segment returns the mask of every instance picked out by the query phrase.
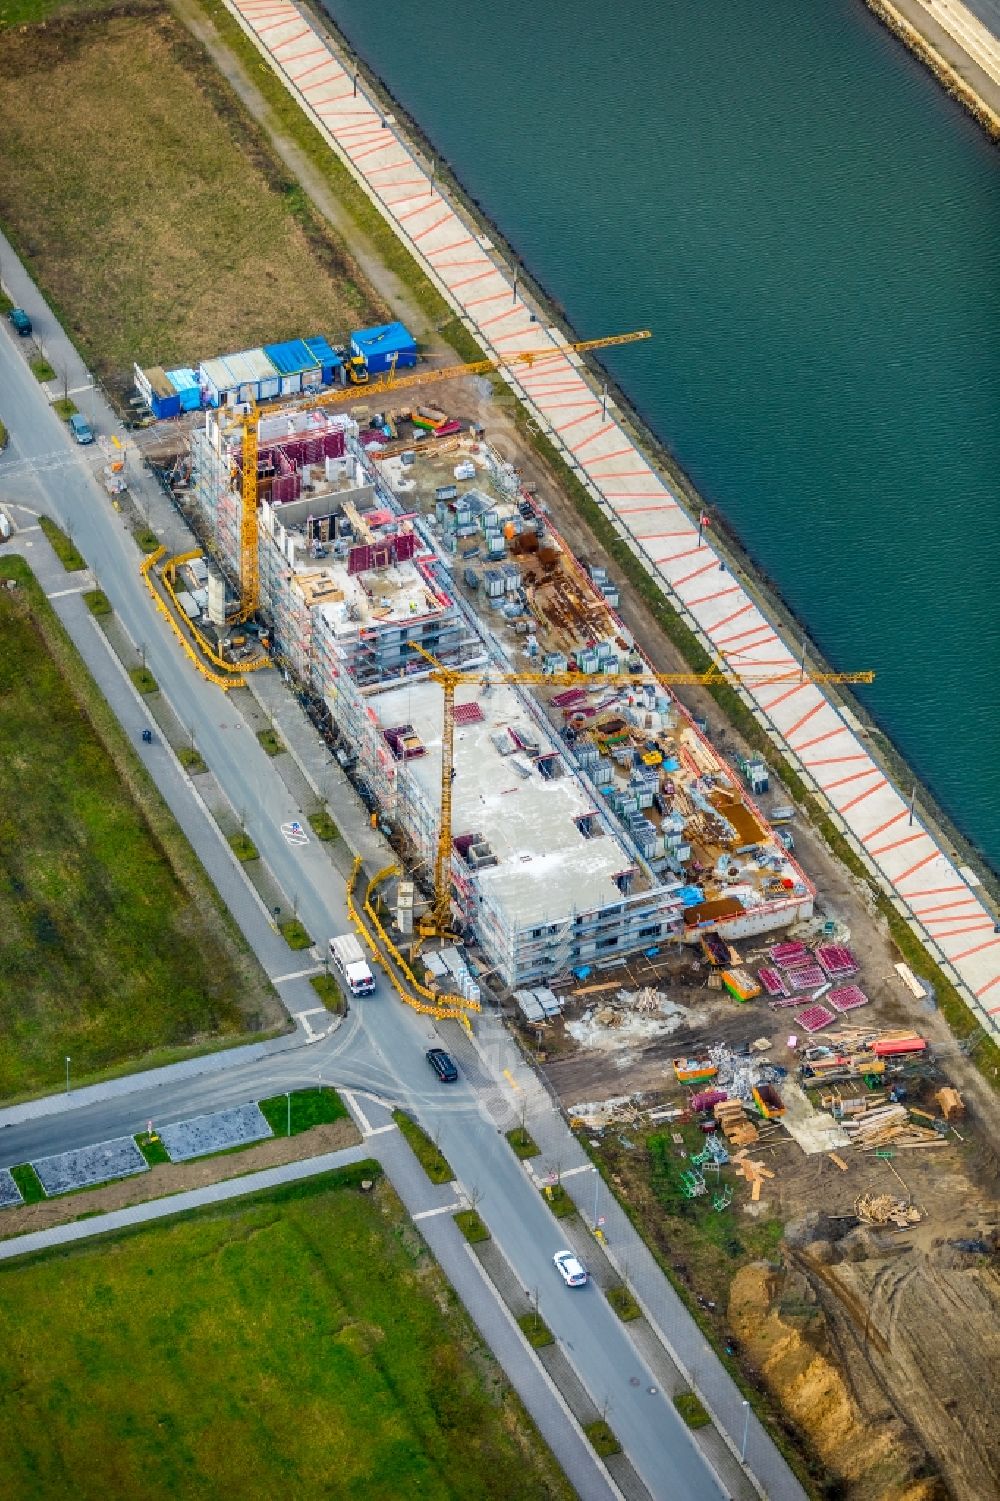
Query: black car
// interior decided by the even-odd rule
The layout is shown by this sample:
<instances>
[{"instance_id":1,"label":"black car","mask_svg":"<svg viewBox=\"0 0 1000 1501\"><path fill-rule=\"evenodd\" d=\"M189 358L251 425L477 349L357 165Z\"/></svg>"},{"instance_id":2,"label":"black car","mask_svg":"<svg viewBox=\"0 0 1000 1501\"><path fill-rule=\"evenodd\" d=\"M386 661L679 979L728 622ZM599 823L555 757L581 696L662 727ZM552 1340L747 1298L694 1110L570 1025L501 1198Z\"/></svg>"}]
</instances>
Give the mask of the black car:
<instances>
[{"instance_id":1,"label":"black car","mask_svg":"<svg viewBox=\"0 0 1000 1501\"><path fill-rule=\"evenodd\" d=\"M455 1082L458 1078L458 1071L449 1054L441 1048L430 1048L426 1053L427 1060L438 1077L443 1082Z\"/></svg>"}]
</instances>

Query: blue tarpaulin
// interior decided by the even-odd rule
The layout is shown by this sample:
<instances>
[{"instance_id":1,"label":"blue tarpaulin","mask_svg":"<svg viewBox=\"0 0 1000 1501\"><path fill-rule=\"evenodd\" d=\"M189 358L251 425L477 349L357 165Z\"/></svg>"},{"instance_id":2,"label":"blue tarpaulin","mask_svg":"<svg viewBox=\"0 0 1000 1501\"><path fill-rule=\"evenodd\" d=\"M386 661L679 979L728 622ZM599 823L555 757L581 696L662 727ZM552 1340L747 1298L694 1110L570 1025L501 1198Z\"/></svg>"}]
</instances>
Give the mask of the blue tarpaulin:
<instances>
[{"instance_id":1,"label":"blue tarpaulin","mask_svg":"<svg viewBox=\"0 0 1000 1501\"><path fill-rule=\"evenodd\" d=\"M194 370L187 368L166 371L167 379L179 395L181 409L185 411L198 410L201 405L201 389L197 374Z\"/></svg>"},{"instance_id":2,"label":"blue tarpaulin","mask_svg":"<svg viewBox=\"0 0 1000 1501\"><path fill-rule=\"evenodd\" d=\"M682 886L677 893L685 907L693 906L701 903L704 899L704 894L702 889L696 886Z\"/></svg>"}]
</instances>

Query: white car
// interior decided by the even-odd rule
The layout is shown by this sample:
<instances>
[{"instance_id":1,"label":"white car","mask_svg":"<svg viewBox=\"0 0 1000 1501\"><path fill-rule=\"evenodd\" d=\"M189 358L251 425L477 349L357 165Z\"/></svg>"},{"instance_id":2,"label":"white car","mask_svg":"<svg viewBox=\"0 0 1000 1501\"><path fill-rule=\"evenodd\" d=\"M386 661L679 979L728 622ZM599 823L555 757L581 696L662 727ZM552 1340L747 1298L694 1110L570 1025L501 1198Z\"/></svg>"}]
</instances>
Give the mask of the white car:
<instances>
[{"instance_id":1,"label":"white car","mask_svg":"<svg viewBox=\"0 0 1000 1501\"><path fill-rule=\"evenodd\" d=\"M577 1287L585 1285L588 1280L588 1273L586 1268L570 1250L560 1250L553 1256L553 1262L566 1284L571 1287Z\"/></svg>"}]
</instances>

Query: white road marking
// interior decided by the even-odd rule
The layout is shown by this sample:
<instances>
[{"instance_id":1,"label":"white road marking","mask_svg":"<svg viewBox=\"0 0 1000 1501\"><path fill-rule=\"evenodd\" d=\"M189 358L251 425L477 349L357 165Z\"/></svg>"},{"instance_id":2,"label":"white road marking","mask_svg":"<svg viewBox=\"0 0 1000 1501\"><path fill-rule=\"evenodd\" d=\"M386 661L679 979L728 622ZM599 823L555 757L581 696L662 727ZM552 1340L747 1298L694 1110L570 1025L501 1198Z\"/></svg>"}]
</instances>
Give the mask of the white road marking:
<instances>
[{"instance_id":1,"label":"white road marking","mask_svg":"<svg viewBox=\"0 0 1000 1501\"><path fill-rule=\"evenodd\" d=\"M369 1136L373 1136L397 1130L395 1123L388 1123L376 1128L371 1128L367 1134Z\"/></svg>"},{"instance_id":2,"label":"white road marking","mask_svg":"<svg viewBox=\"0 0 1000 1501\"><path fill-rule=\"evenodd\" d=\"M590 1164L582 1164L564 1171L559 1176L560 1181L578 1174L595 1171Z\"/></svg>"},{"instance_id":3,"label":"white road marking","mask_svg":"<svg viewBox=\"0 0 1000 1501\"><path fill-rule=\"evenodd\" d=\"M312 967L294 972L290 972L278 977L272 977L271 983L275 985L281 984L296 979L316 974L321 972L318 967ZM315 1008L318 1010L323 1010L326 1008ZM307 1014L315 1014L313 1011Z\"/></svg>"},{"instance_id":4,"label":"white road marking","mask_svg":"<svg viewBox=\"0 0 1000 1501\"><path fill-rule=\"evenodd\" d=\"M361 1126L363 1135L367 1137L373 1134L373 1129L369 1121L352 1093L342 1089L342 1095L352 1112L356 1115Z\"/></svg>"},{"instance_id":5,"label":"white road marking","mask_svg":"<svg viewBox=\"0 0 1000 1501\"><path fill-rule=\"evenodd\" d=\"M294 846L304 846L310 842L309 838L301 824L297 821L280 824L280 831L288 844Z\"/></svg>"},{"instance_id":6,"label":"white road marking","mask_svg":"<svg viewBox=\"0 0 1000 1501\"><path fill-rule=\"evenodd\" d=\"M461 1203L456 1202L419 1212L411 1216L415 1222L447 1213L453 1213L459 1211L462 1207Z\"/></svg>"},{"instance_id":7,"label":"white road marking","mask_svg":"<svg viewBox=\"0 0 1000 1501\"><path fill-rule=\"evenodd\" d=\"M71 588L58 591L47 594L46 598L50 600L57 599L63 597L79 594L85 591L88 586L81 586L76 588Z\"/></svg>"}]
</instances>

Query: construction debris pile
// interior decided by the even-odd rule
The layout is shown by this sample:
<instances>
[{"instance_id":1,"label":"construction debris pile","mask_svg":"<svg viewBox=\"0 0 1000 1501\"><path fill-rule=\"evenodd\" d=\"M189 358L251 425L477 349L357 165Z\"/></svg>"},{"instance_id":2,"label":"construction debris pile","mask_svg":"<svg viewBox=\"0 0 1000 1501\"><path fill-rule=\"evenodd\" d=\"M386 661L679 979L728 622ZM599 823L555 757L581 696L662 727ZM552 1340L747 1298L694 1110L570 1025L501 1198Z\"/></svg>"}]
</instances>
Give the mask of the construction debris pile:
<instances>
[{"instance_id":1,"label":"construction debris pile","mask_svg":"<svg viewBox=\"0 0 1000 1501\"><path fill-rule=\"evenodd\" d=\"M715 1086L724 1090L728 1096L748 1103L752 1101L755 1087L762 1085L778 1085L787 1076L787 1070L761 1056L753 1056L750 1052L740 1053L722 1043L707 1048L707 1055L715 1069L713 1080Z\"/></svg>"},{"instance_id":2,"label":"construction debris pile","mask_svg":"<svg viewBox=\"0 0 1000 1501\"><path fill-rule=\"evenodd\" d=\"M623 1042L645 1042L668 1035L683 1025L690 1025L701 1020L700 1015L672 1001L665 994L650 987L634 991L619 989L614 996L588 1008L581 1017L566 1024L566 1033L584 1048L605 1048L619 1045Z\"/></svg>"},{"instance_id":3,"label":"construction debris pile","mask_svg":"<svg viewBox=\"0 0 1000 1501\"><path fill-rule=\"evenodd\" d=\"M804 1086L862 1080L869 1087L875 1087L889 1075L896 1080L921 1068L927 1051L927 1041L913 1031L900 1030L883 1033L844 1028L819 1042L797 1046L801 1061L799 1072ZM789 1043L799 1045L797 1038Z\"/></svg>"},{"instance_id":4,"label":"construction debris pile","mask_svg":"<svg viewBox=\"0 0 1000 1501\"><path fill-rule=\"evenodd\" d=\"M859 1220L863 1223L875 1226L883 1226L891 1223L904 1230L921 1221L922 1215L916 1207L889 1194L864 1193L855 1198L855 1212Z\"/></svg>"}]
</instances>

